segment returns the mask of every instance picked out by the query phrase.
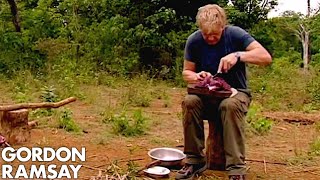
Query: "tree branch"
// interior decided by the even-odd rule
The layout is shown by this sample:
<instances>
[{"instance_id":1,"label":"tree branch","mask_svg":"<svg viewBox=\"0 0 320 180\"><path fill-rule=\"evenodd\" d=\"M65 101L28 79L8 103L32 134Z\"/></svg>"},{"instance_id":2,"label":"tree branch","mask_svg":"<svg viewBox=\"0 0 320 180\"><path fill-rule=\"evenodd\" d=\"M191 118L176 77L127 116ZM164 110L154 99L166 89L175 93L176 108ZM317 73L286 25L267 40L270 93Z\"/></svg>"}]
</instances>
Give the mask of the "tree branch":
<instances>
[{"instance_id":1,"label":"tree branch","mask_svg":"<svg viewBox=\"0 0 320 180\"><path fill-rule=\"evenodd\" d=\"M72 97L65 99L61 101L53 103L49 102L37 103L25 103L10 105L0 106L0 111L9 111L21 109L30 108L34 109L35 108L57 108L61 106L65 105L72 102L76 101L76 99L75 97Z\"/></svg>"}]
</instances>

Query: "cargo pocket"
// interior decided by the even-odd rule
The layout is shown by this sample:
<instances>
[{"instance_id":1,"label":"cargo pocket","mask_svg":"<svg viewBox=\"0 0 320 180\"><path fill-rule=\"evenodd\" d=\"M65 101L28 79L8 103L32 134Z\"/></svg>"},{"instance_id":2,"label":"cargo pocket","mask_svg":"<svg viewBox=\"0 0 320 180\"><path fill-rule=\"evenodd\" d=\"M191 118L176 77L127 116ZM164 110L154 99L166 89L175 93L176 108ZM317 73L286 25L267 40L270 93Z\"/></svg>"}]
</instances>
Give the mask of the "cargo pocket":
<instances>
[{"instance_id":1,"label":"cargo pocket","mask_svg":"<svg viewBox=\"0 0 320 180\"><path fill-rule=\"evenodd\" d=\"M242 92L238 92L238 94L237 94L233 97L231 98L234 98L238 100L239 100L241 108L241 111L246 114L247 113L251 102L251 98L246 94Z\"/></svg>"}]
</instances>

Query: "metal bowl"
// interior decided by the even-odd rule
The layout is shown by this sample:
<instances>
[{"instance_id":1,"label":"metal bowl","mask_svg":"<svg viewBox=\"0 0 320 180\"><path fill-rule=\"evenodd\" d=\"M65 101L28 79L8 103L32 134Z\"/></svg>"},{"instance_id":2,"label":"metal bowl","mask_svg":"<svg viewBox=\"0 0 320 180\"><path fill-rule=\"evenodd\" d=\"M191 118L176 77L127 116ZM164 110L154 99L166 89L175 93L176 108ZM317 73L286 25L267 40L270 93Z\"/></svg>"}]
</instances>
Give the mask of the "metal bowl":
<instances>
[{"instance_id":1,"label":"metal bowl","mask_svg":"<svg viewBox=\"0 0 320 180\"><path fill-rule=\"evenodd\" d=\"M150 175L165 176L169 174L170 172L170 170L164 167L159 166L156 166L143 170L144 172Z\"/></svg>"},{"instance_id":2,"label":"metal bowl","mask_svg":"<svg viewBox=\"0 0 320 180\"><path fill-rule=\"evenodd\" d=\"M149 151L148 154L152 159L159 160L167 162L168 161L179 161L185 158L187 156L180 150L172 148L168 148L164 147L165 148L156 148Z\"/></svg>"}]
</instances>

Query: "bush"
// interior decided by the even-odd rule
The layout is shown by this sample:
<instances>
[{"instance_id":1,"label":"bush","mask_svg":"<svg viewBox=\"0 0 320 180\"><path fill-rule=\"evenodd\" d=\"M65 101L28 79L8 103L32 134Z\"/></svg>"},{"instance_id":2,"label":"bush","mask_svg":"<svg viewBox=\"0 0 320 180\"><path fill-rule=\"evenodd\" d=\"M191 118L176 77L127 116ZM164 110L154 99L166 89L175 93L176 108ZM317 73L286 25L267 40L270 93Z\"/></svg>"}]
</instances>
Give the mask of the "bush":
<instances>
[{"instance_id":1,"label":"bush","mask_svg":"<svg viewBox=\"0 0 320 180\"><path fill-rule=\"evenodd\" d=\"M253 102L249 109L247 115L247 123L249 124L250 128L250 130L257 134L262 135L266 134L267 133L271 130L273 123L272 121L267 119L263 117L261 111L262 107L254 103Z\"/></svg>"},{"instance_id":2,"label":"bush","mask_svg":"<svg viewBox=\"0 0 320 180\"><path fill-rule=\"evenodd\" d=\"M310 109L310 105L313 101L313 96L315 96L317 89L316 82L314 81L315 75L313 71L307 73L300 69L299 65L292 63L288 57L284 57L282 58L276 58L271 66L267 67L261 67L249 66L249 84L252 91L255 99L262 104L265 110L280 110L285 111L292 110L301 111L305 109ZM312 82L316 84L313 85L309 84ZM310 93L306 92L307 89ZM308 105L308 108L304 107Z\"/></svg>"},{"instance_id":3,"label":"bush","mask_svg":"<svg viewBox=\"0 0 320 180\"><path fill-rule=\"evenodd\" d=\"M59 123L58 126L59 128L64 129L69 132L80 132L81 130L81 128L76 124L72 118L72 111L68 110L63 110L61 114L58 122Z\"/></svg>"},{"instance_id":4,"label":"bush","mask_svg":"<svg viewBox=\"0 0 320 180\"><path fill-rule=\"evenodd\" d=\"M141 110L136 110L132 116L126 115L128 114L124 111L119 115L114 115L108 118L108 120L103 122L107 122L108 121L112 123L112 127L114 131L114 133L122 135L127 137L131 136L135 136L144 134L147 127L146 124L147 118L144 117Z\"/></svg>"},{"instance_id":5,"label":"bush","mask_svg":"<svg viewBox=\"0 0 320 180\"><path fill-rule=\"evenodd\" d=\"M310 150L309 154L312 155L320 156L320 138L319 138L315 139L315 141L309 146L311 146L311 150Z\"/></svg>"}]
</instances>

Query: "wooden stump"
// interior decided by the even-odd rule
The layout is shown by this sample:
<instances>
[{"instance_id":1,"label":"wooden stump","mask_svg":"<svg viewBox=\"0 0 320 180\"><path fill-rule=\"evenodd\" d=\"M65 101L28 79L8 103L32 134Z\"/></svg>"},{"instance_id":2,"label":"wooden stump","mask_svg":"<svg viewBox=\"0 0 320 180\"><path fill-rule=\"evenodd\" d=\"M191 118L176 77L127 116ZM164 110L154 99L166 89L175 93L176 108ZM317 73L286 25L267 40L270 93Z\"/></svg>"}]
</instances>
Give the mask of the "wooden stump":
<instances>
[{"instance_id":1,"label":"wooden stump","mask_svg":"<svg viewBox=\"0 0 320 180\"><path fill-rule=\"evenodd\" d=\"M3 113L1 119L1 123L2 135L6 138L8 143L11 144L17 144L25 142L27 142L30 137L30 128L28 125L28 116L29 112L28 109L18 109L20 110L7 111L3 111Z\"/></svg>"},{"instance_id":2,"label":"wooden stump","mask_svg":"<svg viewBox=\"0 0 320 180\"><path fill-rule=\"evenodd\" d=\"M208 169L215 170L225 171L225 164L226 163L224 150L223 141L222 127L219 127L219 125L215 125L213 121L208 121L209 125L209 132L206 143L206 153Z\"/></svg>"}]
</instances>

